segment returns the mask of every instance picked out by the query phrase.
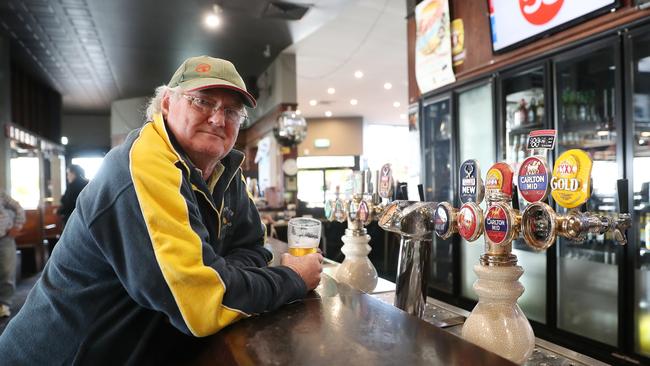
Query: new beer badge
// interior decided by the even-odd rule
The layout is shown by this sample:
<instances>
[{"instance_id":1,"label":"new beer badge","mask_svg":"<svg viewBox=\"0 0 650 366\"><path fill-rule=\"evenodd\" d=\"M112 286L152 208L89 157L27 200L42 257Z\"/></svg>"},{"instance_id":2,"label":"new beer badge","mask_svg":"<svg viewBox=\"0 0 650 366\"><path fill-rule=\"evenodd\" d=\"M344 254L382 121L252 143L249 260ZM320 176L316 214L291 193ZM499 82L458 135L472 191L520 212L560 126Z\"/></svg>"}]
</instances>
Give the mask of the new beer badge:
<instances>
[{"instance_id":1,"label":"new beer badge","mask_svg":"<svg viewBox=\"0 0 650 366\"><path fill-rule=\"evenodd\" d=\"M478 161L471 159L462 163L460 169L460 198L463 203L470 202L480 202L483 200L484 188L482 180L480 176L480 171Z\"/></svg>"},{"instance_id":2,"label":"new beer badge","mask_svg":"<svg viewBox=\"0 0 650 366\"><path fill-rule=\"evenodd\" d=\"M565 152L558 157L553 170L553 176L550 183L552 197L558 204L566 208L574 208L579 206L586 202L589 197L590 191L590 180L592 165L591 158L584 151L577 149L573 149Z\"/></svg>"},{"instance_id":3,"label":"new beer badge","mask_svg":"<svg viewBox=\"0 0 650 366\"><path fill-rule=\"evenodd\" d=\"M544 159L536 156L532 156L525 159L519 168L517 181L519 192L524 199L528 202L538 202L544 200L548 193L550 176L548 167Z\"/></svg>"}]
</instances>

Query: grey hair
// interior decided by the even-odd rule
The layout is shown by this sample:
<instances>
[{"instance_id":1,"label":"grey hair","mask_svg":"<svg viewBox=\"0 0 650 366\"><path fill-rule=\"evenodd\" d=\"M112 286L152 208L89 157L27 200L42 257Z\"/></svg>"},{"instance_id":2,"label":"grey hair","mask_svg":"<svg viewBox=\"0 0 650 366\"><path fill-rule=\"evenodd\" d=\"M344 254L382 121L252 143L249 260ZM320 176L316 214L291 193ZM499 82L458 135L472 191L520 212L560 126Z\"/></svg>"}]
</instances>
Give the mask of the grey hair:
<instances>
[{"instance_id":1,"label":"grey hair","mask_svg":"<svg viewBox=\"0 0 650 366\"><path fill-rule=\"evenodd\" d=\"M163 97L169 92L173 95L180 91L180 87L175 87L171 88L166 85L161 85L155 89L154 96L150 99L146 108L146 121L152 121L154 114L161 112L161 106Z\"/></svg>"}]
</instances>

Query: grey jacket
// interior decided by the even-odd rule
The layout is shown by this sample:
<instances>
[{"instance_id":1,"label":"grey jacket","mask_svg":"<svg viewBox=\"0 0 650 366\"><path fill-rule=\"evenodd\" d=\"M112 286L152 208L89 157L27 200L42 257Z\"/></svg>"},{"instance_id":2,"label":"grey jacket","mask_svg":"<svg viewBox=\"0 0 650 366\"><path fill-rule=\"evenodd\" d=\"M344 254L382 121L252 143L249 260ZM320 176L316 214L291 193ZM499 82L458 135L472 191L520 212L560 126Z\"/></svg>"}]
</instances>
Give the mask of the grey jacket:
<instances>
[{"instance_id":1,"label":"grey jacket","mask_svg":"<svg viewBox=\"0 0 650 366\"><path fill-rule=\"evenodd\" d=\"M15 226L23 226L26 220L24 210L16 200L12 199L9 195L4 192L0 192L0 237L6 236L9 230Z\"/></svg>"}]
</instances>

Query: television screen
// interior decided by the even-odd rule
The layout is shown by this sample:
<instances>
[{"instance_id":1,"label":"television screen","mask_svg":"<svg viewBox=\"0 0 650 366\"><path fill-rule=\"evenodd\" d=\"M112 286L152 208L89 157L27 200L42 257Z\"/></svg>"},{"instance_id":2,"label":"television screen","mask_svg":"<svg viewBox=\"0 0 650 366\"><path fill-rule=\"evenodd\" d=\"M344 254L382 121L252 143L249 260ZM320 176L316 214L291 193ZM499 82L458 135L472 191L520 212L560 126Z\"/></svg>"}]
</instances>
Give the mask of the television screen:
<instances>
[{"instance_id":1,"label":"television screen","mask_svg":"<svg viewBox=\"0 0 650 366\"><path fill-rule=\"evenodd\" d=\"M618 6L618 0L520 0L516 1L508 0L488 0L489 8L493 50L497 52L506 50L567 27Z\"/></svg>"}]
</instances>

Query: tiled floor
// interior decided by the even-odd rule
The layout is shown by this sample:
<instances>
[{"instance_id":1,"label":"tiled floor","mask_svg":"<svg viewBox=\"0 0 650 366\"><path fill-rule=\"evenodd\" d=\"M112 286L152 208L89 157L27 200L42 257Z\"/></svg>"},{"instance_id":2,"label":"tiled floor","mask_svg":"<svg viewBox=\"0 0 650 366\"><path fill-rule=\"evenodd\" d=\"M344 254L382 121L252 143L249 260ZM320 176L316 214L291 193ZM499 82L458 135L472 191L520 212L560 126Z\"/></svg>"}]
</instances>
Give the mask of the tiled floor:
<instances>
[{"instance_id":1,"label":"tiled floor","mask_svg":"<svg viewBox=\"0 0 650 366\"><path fill-rule=\"evenodd\" d=\"M12 316L7 318L0 318L0 334L3 332L6 326L13 316L15 316L23 305L29 292L40 277L41 273L38 273L22 279L18 283L14 296L13 300L13 304L11 308Z\"/></svg>"}]
</instances>

